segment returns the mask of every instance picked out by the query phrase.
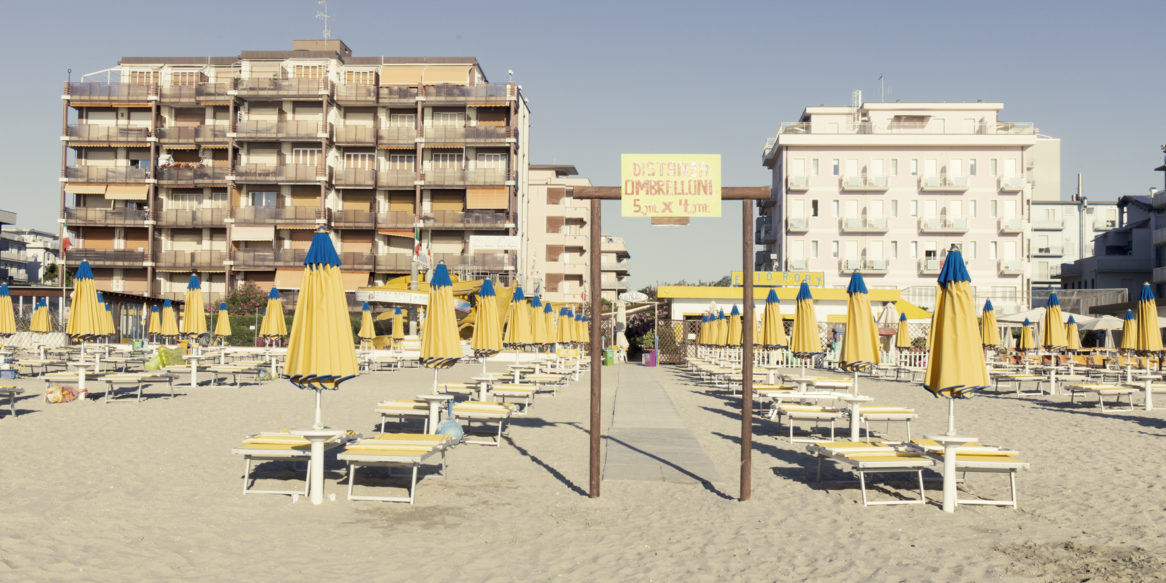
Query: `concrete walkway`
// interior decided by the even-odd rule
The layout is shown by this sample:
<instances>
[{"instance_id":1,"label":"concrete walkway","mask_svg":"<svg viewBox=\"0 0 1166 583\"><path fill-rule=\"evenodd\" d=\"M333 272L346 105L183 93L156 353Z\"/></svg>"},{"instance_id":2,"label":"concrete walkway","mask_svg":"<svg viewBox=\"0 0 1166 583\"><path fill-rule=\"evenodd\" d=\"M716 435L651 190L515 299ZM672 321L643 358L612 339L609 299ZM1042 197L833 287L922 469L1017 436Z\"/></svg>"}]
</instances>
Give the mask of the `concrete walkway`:
<instances>
[{"instance_id":1,"label":"concrete walkway","mask_svg":"<svg viewBox=\"0 0 1166 583\"><path fill-rule=\"evenodd\" d=\"M689 483L715 482L719 479L715 466L705 453L692 433L681 420L672 401L663 387L653 378L652 369L635 363L618 364L618 384L613 410L613 420L606 438L606 457L603 472L603 480L635 480Z\"/></svg>"}]
</instances>

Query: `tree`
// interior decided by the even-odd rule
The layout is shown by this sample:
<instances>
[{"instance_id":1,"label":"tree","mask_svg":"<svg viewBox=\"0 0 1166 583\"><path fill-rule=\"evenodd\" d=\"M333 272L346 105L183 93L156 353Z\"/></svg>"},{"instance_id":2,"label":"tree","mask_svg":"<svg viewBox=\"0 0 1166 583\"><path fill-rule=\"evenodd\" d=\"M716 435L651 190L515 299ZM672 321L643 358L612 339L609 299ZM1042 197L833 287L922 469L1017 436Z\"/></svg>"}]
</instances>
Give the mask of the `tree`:
<instances>
[{"instance_id":1,"label":"tree","mask_svg":"<svg viewBox=\"0 0 1166 583\"><path fill-rule=\"evenodd\" d=\"M57 263L50 263L45 266L44 274L41 279L43 284L48 284L59 285L59 276L58 272L59 268ZM73 275L66 270L66 285L72 285Z\"/></svg>"},{"instance_id":2,"label":"tree","mask_svg":"<svg viewBox=\"0 0 1166 583\"><path fill-rule=\"evenodd\" d=\"M246 315L252 315L263 310L266 304L266 293L252 282L248 282L241 286L237 287L226 299L229 313L235 315L241 316Z\"/></svg>"}]
</instances>

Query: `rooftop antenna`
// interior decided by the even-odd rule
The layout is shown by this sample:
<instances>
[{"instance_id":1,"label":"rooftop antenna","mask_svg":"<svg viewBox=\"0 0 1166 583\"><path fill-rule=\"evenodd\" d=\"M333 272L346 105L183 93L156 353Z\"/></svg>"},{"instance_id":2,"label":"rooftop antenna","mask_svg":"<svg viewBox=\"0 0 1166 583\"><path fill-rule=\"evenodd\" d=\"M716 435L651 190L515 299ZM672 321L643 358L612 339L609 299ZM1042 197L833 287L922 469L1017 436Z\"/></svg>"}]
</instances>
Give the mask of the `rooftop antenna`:
<instances>
[{"instance_id":1,"label":"rooftop antenna","mask_svg":"<svg viewBox=\"0 0 1166 583\"><path fill-rule=\"evenodd\" d=\"M323 39L328 40L332 34L328 24L330 19L332 18L328 13L328 4L327 0L318 0L317 4L323 6L323 10L316 13L314 18L323 21Z\"/></svg>"},{"instance_id":2,"label":"rooftop antenna","mask_svg":"<svg viewBox=\"0 0 1166 583\"><path fill-rule=\"evenodd\" d=\"M885 78L884 74L880 74L879 78L880 84L880 102L885 102Z\"/></svg>"}]
</instances>

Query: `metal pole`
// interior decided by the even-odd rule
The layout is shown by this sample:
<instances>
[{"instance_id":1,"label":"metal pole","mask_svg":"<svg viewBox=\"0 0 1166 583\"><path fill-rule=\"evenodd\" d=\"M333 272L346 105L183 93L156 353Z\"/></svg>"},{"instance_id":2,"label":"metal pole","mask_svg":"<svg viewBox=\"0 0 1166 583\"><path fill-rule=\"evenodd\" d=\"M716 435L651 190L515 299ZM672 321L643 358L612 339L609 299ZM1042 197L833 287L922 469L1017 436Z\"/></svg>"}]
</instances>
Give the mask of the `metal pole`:
<instances>
[{"instance_id":1,"label":"metal pole","mask_svg":"<svg viewBox=\"0 0 1166 583\"><path fill-rule=\"evenodd\" d=\"M601 200L593 199L590 203L590 247L589 251L590 271L590 304L593 324L590 328L590 406L589 429L589 498L598 498L600 494L600 451L601 431L600 422L602 385L601 338L602 328L601 307Z\"/></svg>"},{"instance_id":2,"label":"metal pole","mask_svg":"<svg viewBox=\"0 0 1166 583\"><path fill-rule=\"evenodd\" d=\"M739 500L744 501L749 500L751 493L751 476L753 359L754 300L753 263L754 256L753 233L753 203L749 200L742 200L743 269L742 364L741 446L740 489Z\"/></svg>"}]
</instances>

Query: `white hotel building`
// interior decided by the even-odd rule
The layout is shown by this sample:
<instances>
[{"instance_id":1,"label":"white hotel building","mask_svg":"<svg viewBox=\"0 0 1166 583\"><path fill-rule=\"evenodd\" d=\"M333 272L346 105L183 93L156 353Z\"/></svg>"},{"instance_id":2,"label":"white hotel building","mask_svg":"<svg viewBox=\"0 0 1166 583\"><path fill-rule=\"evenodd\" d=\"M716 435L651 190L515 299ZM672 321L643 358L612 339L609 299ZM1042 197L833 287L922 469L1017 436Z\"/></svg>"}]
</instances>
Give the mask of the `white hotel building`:
<instances>
[{"instance_id":1,"label":"white hotel building","mask_svg":"<svg viewBox=\"0 0 1166 583\"><path fill-rule=\"evenodd\" d=\"M862 272L869 287L900 289L905 300L927 308L933 306L936 280L947 250L954 242L961 245L979 305L988 298L1002 314L1028 308L1031 273L1029 262L1031 201L1060 199L1060 140L1039 136L1033 124L998 121L1002 103L866 103L850 107L807 107L798 122L785 123L764 148L763 163L772 170L772 198L758 204L756 270L824 272L827 287L844 286L852 271Z\"/></svg>"}]
</instances>

